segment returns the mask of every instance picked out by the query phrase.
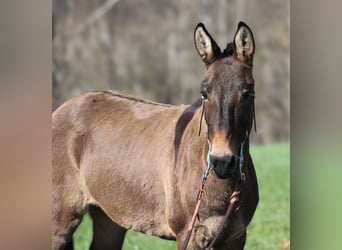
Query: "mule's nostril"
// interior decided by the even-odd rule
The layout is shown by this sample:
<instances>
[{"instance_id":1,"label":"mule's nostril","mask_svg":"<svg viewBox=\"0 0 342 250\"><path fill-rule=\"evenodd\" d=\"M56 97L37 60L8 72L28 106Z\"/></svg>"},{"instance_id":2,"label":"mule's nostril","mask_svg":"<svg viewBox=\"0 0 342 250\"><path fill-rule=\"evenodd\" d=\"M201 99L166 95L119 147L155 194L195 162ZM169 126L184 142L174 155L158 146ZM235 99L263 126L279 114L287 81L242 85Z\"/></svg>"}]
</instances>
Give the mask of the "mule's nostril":
<instances>
[{"instance_id":1,"label":"mule's nostril","mask_svg":"<svg viewBox=\"0 0 342 250\"><path fill-rule=\"evenodd\" d=\"M213 155L210 155L210 159L211 165L212 163L214 167L220 165L225 166L229 165L232 160L233 157L228 155L222 157L218 157Z\"/></svg>"},{"instance_id":2,"label":"mule's nostril","mask_svg":"<svg viewBox=\"0 0 342 250\"><path fill-rule=\"evenodd\" d=\"M222 157L218 157L213 155L210 155L210 163L212 164L214 172L218 178L223 179L229 178L234 176L234 174L236 163L236 158L233 154L232 156L228 155Z\"/></svg>"}]
</instances>

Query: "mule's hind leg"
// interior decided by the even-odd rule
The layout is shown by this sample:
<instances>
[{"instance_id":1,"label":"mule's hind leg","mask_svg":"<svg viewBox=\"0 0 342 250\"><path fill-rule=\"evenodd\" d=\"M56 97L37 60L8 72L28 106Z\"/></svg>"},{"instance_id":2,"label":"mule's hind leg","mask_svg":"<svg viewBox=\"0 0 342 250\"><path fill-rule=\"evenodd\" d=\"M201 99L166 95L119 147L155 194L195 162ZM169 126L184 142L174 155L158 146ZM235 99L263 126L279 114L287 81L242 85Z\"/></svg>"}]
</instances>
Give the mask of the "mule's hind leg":
<instances>
[{"instance_id":1,"label":"mule's hind leg","mask_svg":"<svg viewBox=\"0 0 342 250\"><path fill-rule=\"evenodd\" d=\"M124 241L126 230L115 223L98 207L94 206L89 206L89 212L91 217L93 221L93 240L90 249L93 250L112 250L121 249Z\"/></svg>"}]
</instances>

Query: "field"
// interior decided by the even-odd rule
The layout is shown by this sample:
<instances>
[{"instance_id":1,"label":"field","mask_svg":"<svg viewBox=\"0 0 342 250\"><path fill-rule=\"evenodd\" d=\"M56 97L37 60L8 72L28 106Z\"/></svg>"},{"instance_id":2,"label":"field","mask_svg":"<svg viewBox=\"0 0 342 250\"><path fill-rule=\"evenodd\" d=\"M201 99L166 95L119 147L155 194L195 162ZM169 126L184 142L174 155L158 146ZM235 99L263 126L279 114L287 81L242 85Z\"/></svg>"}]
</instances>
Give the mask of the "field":
<instances>
[{"instance_id":1,"label":"field","mask_svg":"<svg viewBox=\"0 0 342 250\"><path fill-rule=\"evenodd\" d=\"M253 158L258 178L260 199L255 215L248 229L247 237L246 250L263 250L290 249L290 144L275 144L277 145L255 146L251 146L251 154ZM123 250L175 250L175 243L139 233L129 231L126 236ZM75 250L84 250L89 249L92 231L91 226L91 222L88 216L85 216L74 236Z\"/></svg>"}]
</instances>

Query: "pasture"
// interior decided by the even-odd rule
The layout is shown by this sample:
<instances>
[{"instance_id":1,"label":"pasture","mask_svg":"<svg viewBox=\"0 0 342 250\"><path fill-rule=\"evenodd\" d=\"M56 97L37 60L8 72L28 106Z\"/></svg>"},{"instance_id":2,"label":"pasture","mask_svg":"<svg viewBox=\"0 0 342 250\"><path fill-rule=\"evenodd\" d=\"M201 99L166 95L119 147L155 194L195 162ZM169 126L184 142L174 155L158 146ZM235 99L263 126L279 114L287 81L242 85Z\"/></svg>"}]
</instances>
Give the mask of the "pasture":
<instances>
[{"instance_id":1,"label":"pasture","mask_svg":"<svg viewBox=\"0 0 342 250\"><path fill-rule=\"evenodd\" d=\"M273 145L265 145L251 146L251 153L255 166L258 178L260 200L254 217L248 229L247 242L245 248L247 250L261 250L290 249L290 144L275 144ZM158 238L130 231L126 235L123 250L175 250L175 242L171 241L162 240ZM75 250L84 250L89 249L92 234L91 221L87 214L74 235Z\"/></svg>"}]
</instances>

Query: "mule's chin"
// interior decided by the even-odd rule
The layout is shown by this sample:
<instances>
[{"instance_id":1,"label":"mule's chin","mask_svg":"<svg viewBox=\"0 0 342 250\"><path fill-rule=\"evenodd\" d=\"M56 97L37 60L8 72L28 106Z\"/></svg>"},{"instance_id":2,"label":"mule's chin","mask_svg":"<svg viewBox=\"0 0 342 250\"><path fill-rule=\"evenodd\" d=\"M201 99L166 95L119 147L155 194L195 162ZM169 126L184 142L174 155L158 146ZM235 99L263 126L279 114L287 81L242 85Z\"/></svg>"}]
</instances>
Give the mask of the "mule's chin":
<instances>
[{"instance_id":1,"label":"mule's chin","mask_svg":"<svg viewBox=\"0 0 342 250\"><path fill-rule=\"evenodd\" d=\"M214 172L217 177L217 178L221 179L236 178L238 173L237 168L235 166L231 168L226 165L217 165L219 166L214 166L214 169L213 167Z\"/></svg>"},{"instance_id":2,"label":"mule's chin","mask_svg":"<svg viewBox=\"0 0 342 250\"><path fill-rule=\"evenodd\" d=\"M230 171L222 169L214 168L215 176L216 174L217 178L221 179L225 179L232 178L233 176Z\"/></svg>"}]
</instances>

